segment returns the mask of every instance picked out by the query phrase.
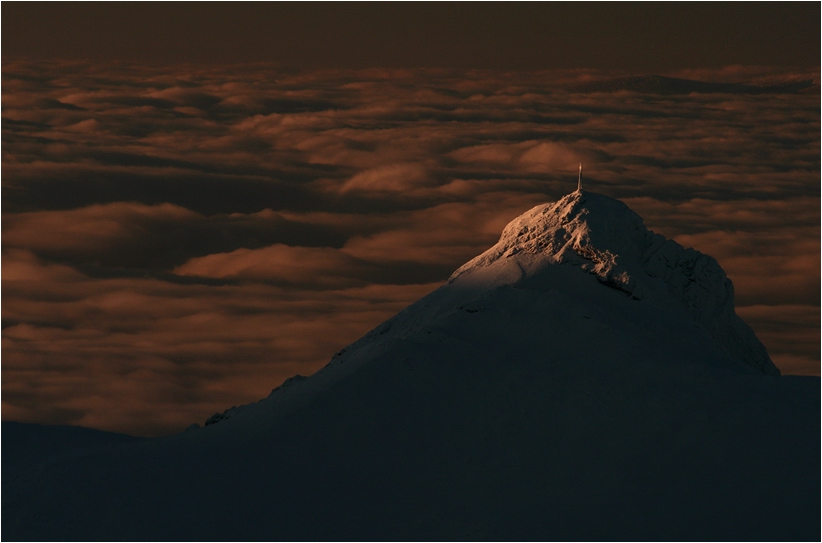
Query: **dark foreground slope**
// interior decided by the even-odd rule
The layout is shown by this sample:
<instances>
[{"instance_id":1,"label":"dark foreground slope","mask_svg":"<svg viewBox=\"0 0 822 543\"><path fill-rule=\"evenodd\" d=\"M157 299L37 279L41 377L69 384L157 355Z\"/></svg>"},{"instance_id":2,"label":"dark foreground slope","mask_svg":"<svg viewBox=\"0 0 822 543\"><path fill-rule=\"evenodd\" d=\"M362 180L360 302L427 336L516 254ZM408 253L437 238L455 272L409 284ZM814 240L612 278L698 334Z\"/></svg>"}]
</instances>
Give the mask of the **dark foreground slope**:
<instances>
[{"instance_id":1,"label":"dark foreground slope","mask_svg":"<svg viewBox=\"0 0 822 543\"><path fill-rule=\"evenodd\" d=\"M511 223L496 246L456 272L449 282L339 353L326 368L307 379L292 379L259 403L232 410L217 424L161 439L64 447L32 462L7 464L3 439L3 539L210 540L538 540L642 539L667 540L818 540L820 536L820 379L779 376L755 336L733 313L732 288L714 260L647 232L638 217L619 202L597 195L577 192L552 205L537 207Z\"/></svg>"}]
</instances>

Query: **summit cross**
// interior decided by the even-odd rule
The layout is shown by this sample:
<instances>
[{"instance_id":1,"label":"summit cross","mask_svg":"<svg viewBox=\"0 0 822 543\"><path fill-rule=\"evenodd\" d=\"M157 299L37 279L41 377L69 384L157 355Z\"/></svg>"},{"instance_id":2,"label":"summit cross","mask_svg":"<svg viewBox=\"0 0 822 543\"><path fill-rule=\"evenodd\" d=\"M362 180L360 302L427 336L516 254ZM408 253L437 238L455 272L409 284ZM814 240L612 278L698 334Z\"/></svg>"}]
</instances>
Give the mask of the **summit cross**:
<instances>
[{"instance_id":1,"label":"summit cross","mask_svg":"<svg viewBox=\"0 0 822 543\"><path fill-rule=\"evenodd\" d=\"M579 167L578 187L577 191L581 192L582 191L581 184L581 177L583 169L583 164L584 163L580 162Z\"/></svg>"}]
</instances>

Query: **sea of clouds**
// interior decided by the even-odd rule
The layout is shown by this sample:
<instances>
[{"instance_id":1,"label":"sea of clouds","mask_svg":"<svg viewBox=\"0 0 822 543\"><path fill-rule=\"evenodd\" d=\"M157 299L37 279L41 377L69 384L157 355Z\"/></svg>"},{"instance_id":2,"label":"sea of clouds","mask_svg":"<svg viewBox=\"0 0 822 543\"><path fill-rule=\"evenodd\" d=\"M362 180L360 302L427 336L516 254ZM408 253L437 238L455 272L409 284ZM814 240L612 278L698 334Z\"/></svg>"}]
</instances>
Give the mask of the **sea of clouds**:
<instances>
[{"instance_id":1,"label":"sea of clouds","mask_svg":"<svg viewBox=\"0 0 822 543\"><path fill-rule=\"evenodd\" d=\"M814 82L802 92L653 94L622 91L582 92L577 85L613 75L588 71L523 72L419 70L284 71L268 65L217 67L6 61L2 72L2 413L5 420L82 425L143 435L173 433L228 407L260 399L290 375L314 373L339 349L442 283L453 270L494 243L506 222L535 205L575 190L578 161L585 161L585 189L620 198L645 218L647 227L716 258L736 285L737 311L754 329L783 373L820 374L820 145L819 74L742 67L672 74L693 79L754 84L807 80Z\"/></svg>"}]
</instances>

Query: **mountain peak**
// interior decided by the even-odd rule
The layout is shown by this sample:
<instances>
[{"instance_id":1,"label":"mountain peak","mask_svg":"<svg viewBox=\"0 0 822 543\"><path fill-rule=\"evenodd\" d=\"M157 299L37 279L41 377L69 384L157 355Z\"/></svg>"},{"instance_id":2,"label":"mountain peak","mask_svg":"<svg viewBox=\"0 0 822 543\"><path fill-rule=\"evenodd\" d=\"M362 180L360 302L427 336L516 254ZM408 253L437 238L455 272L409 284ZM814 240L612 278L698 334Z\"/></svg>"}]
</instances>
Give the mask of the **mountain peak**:
<instances>
[{"instance_id":1,"label":"mountain peak","mask_svg":"<svg viewBox=\"0 0 822 543\"><path fill-rule=\"evenodd\" d=\"M557 263L579 260L574 256L590 259L595 265L597 273L606 275L615 263L615 257L620 254L623 260L636 255L636 249L644 242L648 232L641 218L622 202L604 195L578 189L555 202L539 205L516 218L505 227L497 244L460 268L452 276L452 280L471 268L487 266L499 259L519 254Z\"/></svg>"},{"instance_id":2,"label":"mountain peak","mask_svg":"<svg viewBox=\"0 0 822 543\"><path fill-rule=\"evenodd\" d=\"M735 313L733 285L715 259L679 244L647 229L641 217L619 200L593 192L578 190L553 203L538 205L510 222L495 245L458 269L449 280L449 284L458 283L491 286L539 281L547 266L571 266L594 276L602 284L620 290L633 299L675 310L684 310L697 326L705 330L732 359L769 374L780 373L753 332Z\"/></svg>"}]
</instances>

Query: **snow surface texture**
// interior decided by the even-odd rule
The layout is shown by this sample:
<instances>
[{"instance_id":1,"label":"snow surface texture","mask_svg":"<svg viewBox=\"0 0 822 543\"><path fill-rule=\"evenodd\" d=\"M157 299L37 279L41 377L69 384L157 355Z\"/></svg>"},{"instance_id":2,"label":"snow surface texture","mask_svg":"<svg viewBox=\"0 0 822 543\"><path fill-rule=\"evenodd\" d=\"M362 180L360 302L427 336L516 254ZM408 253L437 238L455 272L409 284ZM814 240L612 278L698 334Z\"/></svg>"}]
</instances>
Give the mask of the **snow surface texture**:
<instances>
[{"instance_id":1,"label":"snow surface texture","mask_svg":"<svg viewBox=\"0 0 822 543\"><path fill-rule=\"evenodd\" d=\"M29 437L12 450L3 443L3 539L270 540L820 540L820 379L779 375L753 333L734 315L732 286L714 260L646 231L640 218L615 199L580 191L549 205L536 207L507 226L498 244L456 271L447 283L336 354L328 365L312 376L289 379L261 401L211 417L207 426L164 438L130 442L105 441L57 448L21 463L21 452L39 441Z\"/></svg>"}]
</instances>

